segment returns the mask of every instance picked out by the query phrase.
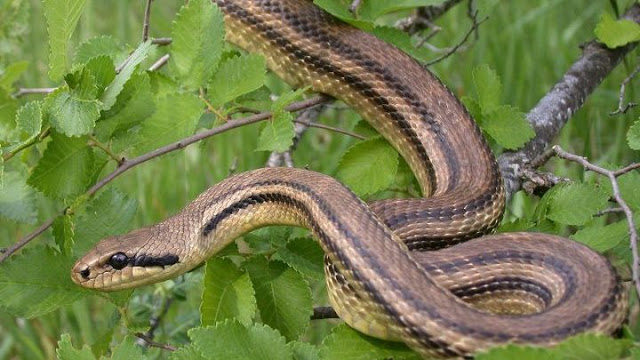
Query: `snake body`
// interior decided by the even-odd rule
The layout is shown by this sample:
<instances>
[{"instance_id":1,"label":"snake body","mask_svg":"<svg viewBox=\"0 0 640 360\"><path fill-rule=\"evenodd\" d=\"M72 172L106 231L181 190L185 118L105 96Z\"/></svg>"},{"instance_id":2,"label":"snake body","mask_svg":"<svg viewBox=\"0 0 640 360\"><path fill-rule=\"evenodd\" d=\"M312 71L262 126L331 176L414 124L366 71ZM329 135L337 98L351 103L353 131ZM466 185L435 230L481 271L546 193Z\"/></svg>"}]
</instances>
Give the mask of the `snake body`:
<instances>
[{"instance_id":1,"label":"snake body","mask_svg":"<svg viewBox=\"0 0 640 360\"><path fill-rule=\"evenodd\" d=\"M454 95L433 75L401 51L364 32L340 22L305 0L214 0L224 14L228 40L246 50L263 54L270 69L294 86L305 86L338 98L353 108L387 139L407 161L420 184L425 198L383 200L368 205L331 177L305 170L285 168L260 169L233 176L208 189L179 213L159 224L102 240L72 268L72 279L82 286L108 291L129 288L169 279L196 267L242 234L272 224L300 226L310 229L326 253L326 272L331 304L349 325L372 336L403 341L424 356L467 356L489 347L510 342L549 346L582 331L610 334L619 328L626 315L626 294L608 260L579 243L551 235L524 233L488 235L500 221L506 201L498 166L479 128ZM463 243L435 252L411 252Z\"/></svg>"}]
</instances>

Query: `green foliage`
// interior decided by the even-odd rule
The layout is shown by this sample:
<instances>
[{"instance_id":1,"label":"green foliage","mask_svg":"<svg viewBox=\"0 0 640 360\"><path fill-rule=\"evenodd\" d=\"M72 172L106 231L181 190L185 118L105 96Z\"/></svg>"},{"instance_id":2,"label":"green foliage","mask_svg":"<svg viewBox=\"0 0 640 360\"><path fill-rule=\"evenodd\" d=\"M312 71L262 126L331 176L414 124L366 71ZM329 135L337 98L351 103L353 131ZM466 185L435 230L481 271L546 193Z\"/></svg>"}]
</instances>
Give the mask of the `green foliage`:
<instances>
[{"instance_id":1,"label":"green foliage","mask_svg":"<svg viewBox=\"0 0 640 360\"><path fill-rule=\"evenodd\" d=\"M86 0L47 0L43 2L45 15L48 27L49 43L49 75L52 80L59 81L66 71L68 64L67 54L68 52L68 42L74 30L82 12Z\"/></svg>"},{"instance_id":2,"label":"green foliage","mask_svg":"<svg viewBox=\"0 0 640 360\"><path fill-rule=\"evenodd\" d=\"M634 150L640 150L640 121L636 121L629 129L627 135L627 139L629 147Z\"/></svg>"},{"instance_id":3,"label":"green foliage","mask_svg":"<svg viewBox=\"0 0 640 360\"><path fill-rule=\"evenodd\" d=\"M625 339L615 339L606 336L591 334L582 334L568 339L553 348L546 349L524 346L509 345L504 347L495 348L488 351L477 356L477 360L497 360L518 359L529 360L527 359L574 360L619 359L630 347L631 343Z\"/></svg>"},{"instance_id":4,"label":"green foliage","mask_svg":"<svg viewBox=\"0 0 640 360\"><path fill-rule=\"evenodd\" d=\"M517 109L509 105L501 105L502 89L502 85L495 71L491 69L488 65L480 65L473 70L473 77L475 89L478 95L477 100L469 97L463 97L462 100L483 130L500 145L508 149L516 149L522 146L535 135L533 130L527 121L524 114Z\"/></svg>"},{"instance_id":5,"label":"green foliage","mask_svg":"<svg viewBox=\"0 0 640 360\"><path fill-rule=\"evenodd\" d=\"M377 359L381 360L393 358L398 360L419 359L421 358L402 343L384 341L364 335L344 325L335 328L330 335L325 338L320 349L321 353L321 359L328 359L362 360Z\"/></svg>"},{"instance_id":6,"label":"green foliage","mask_svg":"<svg viewBox=\"0 0 640 360\"><path fill-rule=\"evenodd\" d=\"M606 193L588 184L562 184L555 187L553 192L548 192L550 200L547 217L552 220L559 223L569 225L583 225L593 217L597 212L606 208L608 203L608 197Z\"/></svg>"},{"instance_id":7,"label":"green foliage","mask_svg":"<svg viewBox=\"0 0 640 360\"><path fill-rule=\"evenodd\" d=\"M270 121L266 122L260 134L256 151L268 151L283 152L290 148L293 143L293 138L295 135L293 121L293 115L289 112L285 110L285 106L297 99L302 95L304 88L299 90L290 92L284 94L277 100L273 104L271 108L272 118Z\"/></svg>"},{"instance_id":8,"label":"green foliage","mask_svg":"<svg viewBox=\"0 0 640 360\"><path fill-rule=\"evenodd\" d=\"M222 258L213 258L207 262L205 272L204 287L200 309L201 317L201 322L203 326L212 325L227 319L235 319L246 326L250 325L256 313L257 309L256 300L254 290L248 274L240 270L232 261Z\"/></svg>"},{"instance_id":9,"label":"green foliage","mask_svg":"<svg viewBox=\"0 0 640 360\"><path fill-rule=\"evenodd\" d=\"M600 42L604 43L608 48L614 48L626 45L626 44L640 40L640 25L630 20L625 19L615 20L611 14L605 12L603 13L599 22L595 29L595 34Z\"/></svg>"},{"instance_id":10,"label":"green foliage","mask_svg":"<svg viewBox=\"0 0 640 360\"><path fill-rule=\"evenodd\" d=\"M378 138L370 139L356 144L349 149L342 158L338 167L337 178L346 185L350 187L356 194L361 195L371 194L385 189L390 186L396 175L398 164L398 153L384 139Z\"/></svg>"},{"instance_id":11,"label":"green foliage","mask_svg":"<svg viewBox=\"0 0 640 360\"><path fill-rule=\"evenodd\" d=\"M221 11L209 0L195 0L182 7L173 25L172 34L171 55L173 59L172 68L182 86L188 89L193 89L204 85L211 76L217 65L220 58L224 35L224 31Z\"/></svg>"},{"instance_id":12,"label":"green foliage","mask_svg":"<svg viewBox=\"0 0 640 360\"><path fill-rule=\"evenodd\" d=\"M0 308L14 315L29 318L37 317L59 308L70 304L86 296L88 292L78 288L70 279L69 272L73 264L73 259L48 248L40 246L32 249L25 250L22 254L18 254L2 264L2 272L0 272Z\"/></svg>"},{"instance_id":13,"label":"green foliage","mask_svg":"<svg viewBox=\"0 0 640 360\"><path fill-rule=\"evenodd\" d=\"M108 110L112 107L127 81L129 80L138 66L148 55L148 53L155 47L148 41L140 44L128 59L111 84L106 89L102 95L101 99L103 106L102 110Z\"/></svg>"},{"instance_id":14,"label":"green foliage","mask_svg":"<svg viewBox=\"0 0 640 360\"><path fill-rule=\"evenodd\" d=\"M215 105L220 105L228 102L240 96L251 92L263 86L266 79L266 65L265 60L262 56L255 54L249 54L249 55L233 57L225 61L217 72L213 76L209 85L211 102Z\"/></svg>"},{"instance_id":15,"label":"green foliage","mask_svg":"<svg viewBox=\"0 0 640 360\"><path fill-rule=\"evenodd\" d=\"M309 286L302 276L294 270L283 263L276 261L267 262L260 258L256 258L245 265L254 287L256 298L262 321L266 324L278 330L289 340L297 340L308 325L311 312L312 300Z\"/></svg>"},{"instance_id":16,"label":"green foliage","mask_svg":"<svg viewBox=\"0 0 640 360\"><path fill-rule=\"evenodd\" d=\"M173 142L192 134L202 113L201 101L195 95L183 93L185 94L174 94L158 99L157 107L155 113L144 121L138 134L138 143L136 147L136 153L143 153ZM180 113L180 117L175 115Z\"/></svg>"},{"instance_id":17,"label":"green foliage","mask_svg":"<svg viewBox=\"0 0 640 360\"><path fill-rule=\"evenodd\" d=\"M63 334L58 342L58 346L56 352L57 356L59 360L95 360L95 357L91 351L91 350L86 344L79 350L74 347L71 341L69 334Z\"/></svg>"},{"instance_id":18,"label":"green foliage","mask_svg":"<svg viewBox=\"0 0 640 360\"><path fill-rule=\"evenodd\" d=\"M1 175L5 183L0 188L0 215L5 218L20 222L29 223L31 224L35 222L37 213L34 190L26 182L26 178L18 172L10 171Z\"/></svg>"},{"instance_id":19,"label":"green foliage","mask_svg":"<svg viewBox=\"0 0 640 360\"><path fill-rule=\"evenodd\" d=\"M314 0L314 3L333 15L339 18L362 28L369 29L373 26L374 21L382 15L402 10L411 9L420 6L436 5L444 2L444 0L384 0L378 1L362 2L358 8L356 16L347 9L351 3L350 1L336 0Z\"/></svg>"},{"instance_id":20,"label":"green foliage","mask_svg":"<svg viewBox=\"0 0 640 360\"><path fill-rule=\"evenodd\" d=\"M70 198L81 194L88 186L91 179L91 173L94 163L94 155L92 150L86 146L87 142L87 137L71 138L54 132L51 139L43 155L27 181L28 184L41 191L49 196L59 198Z\"/></svg>"},{"instance_id":21,"label":"green foliage","mask_svg":"<svg viewBox=\"0 0 640 360\"><path fill-rule=\"evenodd\" d=\"M214 327L196 328L189 331L189 335L195 347L205 359L225 359L236 360L253 359L257 360L266 359L293 359L292 351L286 345L284 337L275 330L265 325L260 325L256 324L249 327L245 327L237 322L229 321L219 323Z\"/></svg>"}]
</instances>

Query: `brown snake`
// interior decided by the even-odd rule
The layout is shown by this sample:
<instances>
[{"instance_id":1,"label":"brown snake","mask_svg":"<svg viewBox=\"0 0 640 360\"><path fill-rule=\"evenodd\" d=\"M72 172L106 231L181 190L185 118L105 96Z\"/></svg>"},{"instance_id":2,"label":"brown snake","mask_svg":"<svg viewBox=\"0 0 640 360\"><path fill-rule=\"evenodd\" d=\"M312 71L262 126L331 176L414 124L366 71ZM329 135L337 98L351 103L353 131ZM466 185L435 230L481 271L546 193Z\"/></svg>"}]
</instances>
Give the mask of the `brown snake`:
<instances>
[{"instance_id":1,"label":"brown snake","mask_svg":"<svg viewBox=\"0 0 640 360\"><path fill-rule=\"evenodd\" d=\"M224 13L228 40L246 50L263 54L272 70L293 86L310 86L313 90L337 97L356 110L393 145L407 161L420 184L425 198L384 200L367 205L332 178L306 170L277 168L256 170L230 177L206 191L179 213L159 224L105 239L75 264L71 277L81 286L108 291L134 287L172 278L201 264L236 238L253 229L273 224L309 227L327 254L326 270L331 304L349 325L372 336L403 341L424 356L467 356L489 347L510 342L549 346L580 332L614 333L626 316L626 294L608 260L584 246L567 239L544 234L516 233L478 237L493 231L501 219L506 202L497 163L477 125L457 99L438 79L407 55L367 33L340 22L304 0L214 0ZM465 242L436 252L414 252L451 245Z\"/></svg>"}]
</instances>

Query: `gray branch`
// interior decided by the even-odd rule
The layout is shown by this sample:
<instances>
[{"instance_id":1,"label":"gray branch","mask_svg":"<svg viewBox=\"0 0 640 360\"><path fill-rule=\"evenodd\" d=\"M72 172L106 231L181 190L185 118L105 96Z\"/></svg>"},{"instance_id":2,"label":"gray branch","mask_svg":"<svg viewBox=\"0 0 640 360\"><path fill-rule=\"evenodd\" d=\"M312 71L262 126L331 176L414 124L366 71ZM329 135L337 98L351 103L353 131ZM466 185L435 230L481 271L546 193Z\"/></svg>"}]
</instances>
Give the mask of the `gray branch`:
<instances>
[{"instance_id":1,"label":"gray branch","mask_svg":"<svg viewBox=\"0 0 640 360\"><path fill-rule=\"evenodd\" d=\"M614 49L609 49L599 43L592 41L583 46L583 54L570 68L563 77L538 103L527 115L528 120L535 130L536 136L522 148L515 152L508 151L502 154L498 160L505 182L508 198L522 187L522 175L525 168L531 161L543 153L551 141L555 138L571 116L581 107L586 99L602 81L615 67L623 57L636 47L637 43ZM625 13L624 18L640 23L640 4L636 3Z\"/></svg>"}]
</instances>

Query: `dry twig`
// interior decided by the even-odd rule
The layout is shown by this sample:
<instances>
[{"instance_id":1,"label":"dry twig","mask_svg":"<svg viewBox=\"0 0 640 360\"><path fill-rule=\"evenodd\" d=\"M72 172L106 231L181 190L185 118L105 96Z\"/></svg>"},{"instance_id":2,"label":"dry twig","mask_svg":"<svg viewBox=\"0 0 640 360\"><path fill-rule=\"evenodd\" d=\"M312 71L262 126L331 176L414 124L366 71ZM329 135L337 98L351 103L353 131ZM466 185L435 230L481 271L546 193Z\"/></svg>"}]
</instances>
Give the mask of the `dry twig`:
<instances>
[{"instance_id":1,"label":"dry twig","mask_svg":"<svg viewBox=\"0 0 640 360\"><path fill-rule=\"evenodd\" d=\"M633 102L630 102L623 106L625 92L626 86L637 74L640 70L640 65L638 65L622 82L620 87L619 98L618 108L614 111L609 114L614 115L622 113L623 114L627 112L631 108L637 106L637 103Z\"/></svg>"}]
</instances>

